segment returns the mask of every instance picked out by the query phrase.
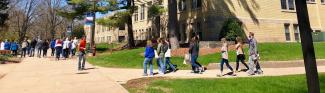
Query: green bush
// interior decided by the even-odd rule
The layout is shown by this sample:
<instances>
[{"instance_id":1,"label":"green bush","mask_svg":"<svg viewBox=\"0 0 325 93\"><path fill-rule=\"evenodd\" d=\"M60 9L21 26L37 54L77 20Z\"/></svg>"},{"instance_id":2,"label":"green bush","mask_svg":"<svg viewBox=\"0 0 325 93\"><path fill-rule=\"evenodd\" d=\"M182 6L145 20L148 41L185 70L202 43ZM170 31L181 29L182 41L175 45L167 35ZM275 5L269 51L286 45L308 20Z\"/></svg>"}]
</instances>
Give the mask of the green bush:
<instances>
[{"instance_id":1,"label":"green bush","mask_svg":"<svg viewBox=\"0 0 325 93\"><path fill-rule=\"evenodd\" d=\"M244 32L244 31L241 26L241 22L239 20L235 19L228 19L224 24L222 30L220 34L220 38L218 39L225 38L230 41L235 41L237 36L241 37L242 38L246 38L246 36Z\"/></svg>"}]
</instances>

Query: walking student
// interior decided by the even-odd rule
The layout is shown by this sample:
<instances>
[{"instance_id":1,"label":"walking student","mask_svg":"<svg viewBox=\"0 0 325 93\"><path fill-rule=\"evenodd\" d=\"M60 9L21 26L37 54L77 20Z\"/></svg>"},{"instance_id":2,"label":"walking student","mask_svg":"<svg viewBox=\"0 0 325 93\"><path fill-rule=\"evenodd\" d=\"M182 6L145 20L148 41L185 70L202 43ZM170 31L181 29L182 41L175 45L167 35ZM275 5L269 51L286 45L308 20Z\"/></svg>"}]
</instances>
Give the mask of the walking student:
<instances>
[{"instance_id":1,"label":"walking student","mask_svg":"<svg viewBox=\"0 0 325 93\"><path fill-rule=\"evenodd\" d=\"M25 57L26 56L26 52L28 51L29 42L28 44L27 38L25 38L21 45L22 47L21 57Z\"/></svg>"},{"instance_id":2,"label":"walking student","mask_svg":"<svg viewBox=\"0 0 325 93\"><path fill-rule=\"evenodd\" d=\"M6 40L4 46L5 51L6 50L10 50L11 48L10 49L11 45L10 41Z\"/></svg>"},{"instance_id":3,"label":"walking student","mask_svg":"<svg viewBox=\"0 0 325 93\"><path fill-rule=\"evenodd\" d=\"M42 50L43 41L40 39L39 39L36 45L37 53L37 57L41 58L42 53L43 49Z\"/></svg>"},{"instance_id":4,"label":"walking student","mask_svg":"<svg viewBox=\"0 0 325 93\"><path fill-rule=\"evenodd\" d=\"M166 64L164 60L165 58L165 54L167 50L167 48L165 44L163 39L161 38L159 38L158 41L157 53L158 55L158 62L160 67L159 72L159 74L163 75L164 73L165 75Z\"/></svg>"},{"instance_id":5,"label":"walking student","mask_svg":"<svg viewBox=\"0 0 325 93\"><path fill-rule=\"evenodd\" d=\"M10 47L11 52L12 50L13 56L17 56L18 52L17 51L19 46L18 45L15 41L13 41Z\"/></svg>"},{"instance_id":6,"label":"walking student","mask_svg":"<svg viewBox=\"0 0 325 93\"><path fill-rule=\"evenodd\" d=\"M231 70L231 74L233 74L233 70L231 66L229 65L228 56L228 46L226 38L222 38L221 41L223 44L221 50L221 55L222 57L220 65L220 74L218 75L219 77L224 75L223 72L223 66L225 63L227 67Z\"/></svg>"},{"instance_id":7,"label":"walking student","mask_svg":"<svg viewBox=\"0 0 325 93\"><path fill-rule=\"evenodd\" d=\"M49 48L49 44L48 40L45 40L43 43L42 47L43 51L43 57L46 57L47 56L47 52Z\"/></svg>"},{"instance_id":8,"label":"walking student","mask_svg":"<svg viewBox=\"0 0 325 93\"><path fill-rule=\"evenodd\" d=\"M51 52L51 56L54 56L55 54L55 46L56 40L54 39L50 42Z\"/></svg>"},{"instance_id":9,"label":"walking student","mask_svg":"<svg viewBox=\"0 0 325 93\"><path fill-rule=\"evenodd\" d=\"M63 55L65 59L68 58L69 54L69 49L70 51L69 46L70 43L69 38L65 38L67 39L63 42Z\"/></svg>"},{"instance_id":10,"label":"walking student","mask_svg":"<svg viewBox=\"0 0 325 93\"><path fill-rule=\"evenodd\" d=\"M243 49L243 43L241 38L240 37L236 37L237 44L236 45L236 56L237 54L236 61L236 72L240 72L238 71L239 67L239 62L240 62L246 67L246 71L250 68L248 66L245 62L245 55Z\"/></svg>"},{"instance_id":11,"label":"walking student","mask_svg":"<svg viewBox=\"0 0 325 93\"><path fill-rule=\"evenodd\" d=\"M153 70L153 61L152 63L154 56L155 58L155 54L153 46L151 41L149 40L148 39L147 44L144 55L145 57L143 65L144 67L144 72L143 76L148 76L147 71L147 66L149 63L150 75L151 76L153 76L154 75Z\"/></svg>"},{"instance_id":12,"label":"walking student","mask_svg":"<svg viewBox=\"0 0 325 93\"><path fill-rule=\"evenodd\" d=\"M191 59L192 71L194 73L200 73L200 75L203 71L203 69L198 63L197 65L197 61L199 54L199 48L198 37L194 36L191 40L191 43L189 49L189 54L191 55Z\"/></svg>"},{"instance_id":13,"label":"walking student","mask_svg":"<svg viewBox=\"0 0 325 93\"><path fill-rule=\"evenodd\" d=\"M35 40L34 38L31 42L30 51L30 57L34 57L35 53L35 49L37 42L36 38Z\"/></svg>"},{"instance_id":14,"label":"walking student","mask_svg":"<svg viewBox=\"0 0 325 93\"><path fill-rule=\"evenodd\" d=\"M0 45L0 50L5 50L4 45L5 47L5 42L2 41Z\"/></svg>"},{"instance_id":15,"label":"walking student","mask_svg":"<svg viewBox=\"0 0 325 93\"><path fill-rule=\"evenodd\" d=\"M169 69L171 72L175 72L176 70L176 66L175 68L174 64L172 64L170 60L171 56L171 48L170 43L167 38L165 41L167 49L166 53L165 54L165 58L166 66L170 66L169 67L168 71Z\"/></svg>"},{"instance_id":16,"label":"walking student","mask_svg":"<svg viewBox=\"0 0 325 93\"><path fill-rule=\"evenodd\" d=\"M249 34L249 41L248 39L249 45L249 68L248 73L249 75L262 74L263 72L260 67L258 60L259 56L257 48L257 42L255 38L254 39L254 34L255 33L251 32Z\"/></svg>"},{"instance_id":17,"label":"walking student","mask_svg":"<svg viewBox=\"0 0 325 93\"><path fill-rule=\"evenodd\" d=\"M83 36L79 44L79 48L78 46L79 50L79 54L78 52L79 56L78 65L78 69L79 71L84 70L85 66L86 56L85 58L86 52L86 43L85 36Z\"/></svg>"},{"instance_id":18,"label":"walking student","mask_svg":"<svg viewBox=\"0 0 325 93\"><path fill-rule=\"evenodd\" d=\"M60 58L60 57L62 50L62 43L61 39L57 39L56 42L55 46L56 54L56 59L59 60Z\"/></svg>"},{"instance_id":19,"label":"walking student","mask_svg":"<svg viewBox=\"0 0 325 93\"><path fill-rule=\"evenodd\" d=\"M75 57L76 49L78 42L77 37L75 37L74 40L71 41L71 54L72 58L74 55Z\"/></svg>"}]
</instances>

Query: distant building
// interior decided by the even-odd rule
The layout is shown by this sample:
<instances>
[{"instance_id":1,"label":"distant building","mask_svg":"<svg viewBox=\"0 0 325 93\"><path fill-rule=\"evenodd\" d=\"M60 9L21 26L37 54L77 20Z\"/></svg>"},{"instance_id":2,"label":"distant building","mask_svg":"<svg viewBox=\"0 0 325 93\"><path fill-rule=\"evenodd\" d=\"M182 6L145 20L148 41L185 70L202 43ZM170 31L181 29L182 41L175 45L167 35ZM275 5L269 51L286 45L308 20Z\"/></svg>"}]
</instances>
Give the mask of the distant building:
<instances>
[{"instance_id":1,"label":"distant building","mask_svg":"<svg viewBox=\"0 0 325 93\"><path fill-rule=\"evenodd\" d=\"M123 42L127 40L127 32L126 30L127 26L125 25L118 27L114 27L116 28L100 25L96 23L95 32L95 43L108 43L119 42ZM114 13L110 13L112 14L109 14L103 17L109 17L113 15L114 15Z\"/></svg>"},{"instance_id":2,"label":"distant building","mask_svg":"<svg viewBox=\"0 0 325 93\"><path fill-rule=\"evenodd\" d=\"M229 19L237 19L239 20L244 31L248 36L248 32L254 32L256 37L259 42L292 42L300 40L298 25L295 7L294 0L178 0L178 17L179 21L178 25L179 37L181 43L188 43L190 38L193 36L193 33L198 33L201 37L201 41L216 41L221 37L220 34L225 21ZM148 7L154 3L160 1L160 5L167 9L168 5L168 0L135 0L135 4L138 8L134 13L132 18L133 20L133 24L134 36L135 40L141 40L150 39L154 33L152 20L148 18ZM312 30L315 32L325 32L325 0L306 0L308 5L309 16ZM167 29L160 29L160 38L167 34ZM166 20L167 13L161 17Z\"/></svg>"}]
</instances>

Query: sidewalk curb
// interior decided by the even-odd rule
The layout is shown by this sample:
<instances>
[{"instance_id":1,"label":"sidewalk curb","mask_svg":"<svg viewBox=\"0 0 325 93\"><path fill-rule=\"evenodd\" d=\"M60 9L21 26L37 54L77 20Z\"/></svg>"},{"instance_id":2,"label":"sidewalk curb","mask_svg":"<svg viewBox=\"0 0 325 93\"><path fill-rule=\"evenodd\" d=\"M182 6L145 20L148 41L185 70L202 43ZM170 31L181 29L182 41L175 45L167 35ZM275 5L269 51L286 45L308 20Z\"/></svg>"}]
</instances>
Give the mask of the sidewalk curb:
<instances>
[{"instance_id":1,"label":"sidewalk curb","mask_svg":"<svg viewBox=\"0 0 325 93\"><path fill-rule=\"evenodd\" d=\"M292 60L288 61L260 61L260 64L262 68L283 68L298 67L304 67L304 60ZM207 67L209 69L220 69L220 63L216 63L216 62L214 63L209 63ZM325 66L325 59L316 59L317 65L320 66ZM234 70L236 66L236 62L230 62L230 64L233 68ZM244 68L244 66L241 62L240 64L240 68ZM248 64L248 62L244 62L247 64Z\"/></svg>"}]
</instances>

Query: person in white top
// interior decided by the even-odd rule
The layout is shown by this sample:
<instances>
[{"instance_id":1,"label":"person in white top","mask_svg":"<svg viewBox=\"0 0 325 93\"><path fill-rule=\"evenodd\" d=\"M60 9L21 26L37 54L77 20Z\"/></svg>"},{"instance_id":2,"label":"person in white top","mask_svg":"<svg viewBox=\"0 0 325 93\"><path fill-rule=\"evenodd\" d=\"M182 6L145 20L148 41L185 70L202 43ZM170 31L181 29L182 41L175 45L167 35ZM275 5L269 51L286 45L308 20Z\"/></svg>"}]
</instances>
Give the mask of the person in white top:
<instances>
[{"instance_id":1,"label":"person in white top","mask_svg":"<svg viewBox=\"0 0 325 93\"><path fill-rule=\"evenodd\" d=\"M63 42L63 55L65 59L68 58L69 54L69 49L70 51L69 46L70 42L69 38L65 38L67 39Z\"/></svg>"},{"instance_id":2,"label":"person in white top","mask_svg":"<svg viewBox=\"0 0 325 93\"><path fill-rule=\"evenodd\" d=\"M176 68L170 61L171 55L170 42L169 43L168 38L166 39L165 40L166 43L165 43L168 48L165 54L165 58L166 66L169 66L171 68L167 70L170 70L172 72L176 72L177 69Z\"/></svg>"},{"instance_id":3,"label":"person in white top","mask_svg":"<svg viewBox=\"0 0 325 93\"><path fill-rule=\"evenodd\" d=\"M5 47L5 43L2 41L0 45L0 50L5 50L4 45Z\"/></svg>"},{"instance_id":4,"label":"person in white top","mask_svg":"<svg viewBox=\"0 0 325 93\"><path fill-rule=\"evenodd\" d=\"M71 54L72 58L74 55L75 57L76 49L78 42L77 37L74 37L74 40L71 41L71 52L72 56Z\"/></svg>"},{"instance_id":5,"label":"person in white top","mask_svg":"<svg viewBox=\"0 0 325 93\"><path fill-rule=\"evenodd\" d=\"M236 37L237 44L236 45L236 56L237 54L236 59L236 72L240 72L238 71L239 67L239 62L241 62L246 68L247 71L249 68L247 64L245 62L245 55L243 49L243 43L241 38L240 37Z\"/></svg>"},{"instance_id":6,"label":"person in white top","mask_svg":"<svg viewBox=\"0 0 325 93\"><path fill-rule=\"evenodd\" d=\"M232 68L229 64L228 59L228 46L226 38L222 38L221 41L223 44L221 49L221 53L222 57L220 65L220 74L216 76L222 77L220 76L223 76L223 66L225 63L227 67L231 70L231 74L234 75L233 73L233 69Z\"/></svg>"}]
</instances>

